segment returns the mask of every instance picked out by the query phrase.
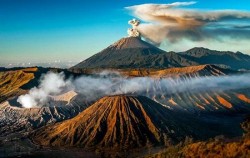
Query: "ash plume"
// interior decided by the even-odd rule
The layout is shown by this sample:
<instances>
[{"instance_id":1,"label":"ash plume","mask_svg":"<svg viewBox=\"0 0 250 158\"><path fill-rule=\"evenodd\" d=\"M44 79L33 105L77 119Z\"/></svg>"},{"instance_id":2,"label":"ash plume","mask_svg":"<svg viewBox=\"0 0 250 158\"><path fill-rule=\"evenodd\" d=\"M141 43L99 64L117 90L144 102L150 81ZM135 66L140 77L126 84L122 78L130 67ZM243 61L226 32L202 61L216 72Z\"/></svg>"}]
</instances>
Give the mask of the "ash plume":
<instances>
[{"instance_id":1,"label":"ash plume","mask_svg":"<svg viewBox=\"0 0 250 158\"><path fill-rule=\"evenodd\" d=\"M133 28L137 27L140 23L140 21L136 19L134 19L129 21L128 20L128 24L132 25Z\"/></svg>"},{"instance_id":2,"label":"ash plume","mask_svg":"<svg viewBox=\"0 0 250 158\"><path fill-rule=\"evenodd\" d=\"M183 8L181 7L193 5L197 2L179 2L168 4L145 4L126 7L126 9L130 10L134 16L144 21L145 22L138 25L134 25L133 29L135 29L144 37L155 44L159 44L165 40L168 42L175 43L181 40L186 39L192 41L201 41L216 40L221 41L227 38L233 39L235 38L246 39L250 39L250 30L249 28L250 12L245 11L231 10L207 10L191 9Z\"/></svg>"},{"instance_id":3,"label":"ash plume","mask_svg":"<svg viewBox=\"0 0 250 158\"><path fill-rule=\"evenodd\" d=\"M20 96L17 101L22 104L23 107L28 108L39 106L45 106L49 100L49 96L53 95L57 95L61 93L66 91L73 90L82 95L86 101L94 101L99 98L105 96L110 95L129 94L149 96L156 95L169 95L177 93L187 92L191 92L193 93L211 90L216 91L234 90L244 88L250 88L250 81L249 83L250 74L246 74L226 76L214 76L198 77L186 79L161 78L141 77L127 78L118 74L118 72L113 72L106 71L90 76L82 76L75 79L66 79L62 73L48 73L42 77L41 82L39 86L31 89L28 94Z\"/></svg>"},{"instance_id":4,"label":"ash plume","mask_svg":"<svg viewBox=\"0 0 250 158\"><path fill-rule=\"evenodd\" d=\"M134 19L129 21L128 20L128 25L129 23L132 27L133 28L129 28L127 31L129 37L139 37L140 35L140 34L136 28L138 25L139 27L140 21L136 19Z\"/></svg>"}]
</instances>

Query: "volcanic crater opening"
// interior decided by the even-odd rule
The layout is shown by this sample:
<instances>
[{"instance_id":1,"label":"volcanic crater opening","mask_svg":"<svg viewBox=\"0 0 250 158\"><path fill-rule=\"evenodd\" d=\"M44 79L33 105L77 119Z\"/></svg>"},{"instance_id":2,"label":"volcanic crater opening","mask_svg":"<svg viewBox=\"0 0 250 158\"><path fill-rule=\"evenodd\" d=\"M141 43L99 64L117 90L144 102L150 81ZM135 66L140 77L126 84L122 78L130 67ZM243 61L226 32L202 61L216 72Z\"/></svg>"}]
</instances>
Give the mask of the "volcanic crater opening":
<instances>
[{"instance_id":1,"label":"volcanic crater opening","mask_svg":"<svg viewBox=\"0 0 250 158\"><path fill-rule=\"evenodd\" d=\"M50 107L60 107L67 106L72 100L76 99L80 99L76 97L78 96L78 93L72 90L61 93L61 94L53 96L52 95L47 98L47 101L42 104L39 104L35 106L34 105L28 108L35 108ZM15 98L8 101L8 104L13 107L23 108L27 108L28 107L22 106L23 105L18 102L18 97Z\"/></svg>"}]
</instances>

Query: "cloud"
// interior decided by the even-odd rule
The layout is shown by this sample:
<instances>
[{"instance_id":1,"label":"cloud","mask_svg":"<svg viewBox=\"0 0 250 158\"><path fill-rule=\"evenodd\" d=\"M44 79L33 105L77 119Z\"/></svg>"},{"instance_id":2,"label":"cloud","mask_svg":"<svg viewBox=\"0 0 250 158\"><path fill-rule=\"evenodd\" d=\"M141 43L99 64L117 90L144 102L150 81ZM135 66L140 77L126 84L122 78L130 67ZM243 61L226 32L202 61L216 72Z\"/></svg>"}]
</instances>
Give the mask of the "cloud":
<instances>
[{"instance_id":1,"label":"cloud","mask_svg":"<svg viewBox=\"0 0 250 158\"><path fill-rule=\"evenodd\" d=\"M127 7L125 8L131 11L133 15L145 22L135 27L140 33L144 37L150 41L159 45L162 41L166 40L171 43L177 42L180 40L187 39L191 41L222 40L225 38L233 38L250 39L250 31L249 27L250 17L250 12L246 11L232 10L202 10L198 9L182 8L184 6L189 6L197 3L192 1L193 2L177 2L169 4L144 4Z\"/></svg>"},{"instance_id":2,"label":"cloud","mask_svg":"<svg viewBox=\"0 0 250 158\"><path fill-rule=\"evenodd\" d=\"M122 76L117 72L111 71L105 71L92 75L86 76L84 75L74 79L65 79L64 74L62 73L54 73L50 72L46 74L42 77L40 85L31 89L28 94L22 95L18 98L18 102L22 104L22 106L26 108L30 108L40 106L48 106L48 103L50 96L57 95L72 90L76 91L85 101L95 101L100 98L104 96L110 95L129 94L149 96L160 95L169 95L186 92L199 93L203 91L207 91L211 90L216 91L232 90L245 88L249 88L250 84L249 80L250 74L246 74L226 76L211 76L188 78L183 79L179 78L162 78L140 77L129 78Z\"/></svg>"}]
</instances>

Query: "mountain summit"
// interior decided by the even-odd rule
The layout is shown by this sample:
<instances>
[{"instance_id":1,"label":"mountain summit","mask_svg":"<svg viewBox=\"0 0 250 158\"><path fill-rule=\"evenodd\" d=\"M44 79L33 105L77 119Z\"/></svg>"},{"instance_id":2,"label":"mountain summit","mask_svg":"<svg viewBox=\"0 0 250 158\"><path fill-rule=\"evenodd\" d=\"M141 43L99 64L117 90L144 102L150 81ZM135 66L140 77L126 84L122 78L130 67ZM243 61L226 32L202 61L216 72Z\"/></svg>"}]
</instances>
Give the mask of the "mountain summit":
<instances>
[{"instance_id":1,"label":"mountain summit","mask_svg":"<svg viewBox=\"0 0 250 158\"><path fill-rule=\"evenodd\" d=\"M120 49L124 49L139 48L152 49L156 49L160 50L158 48L140 39L142 38L139 37L126 37L128 38L123 38L119 40L113 44L108 47L108 48L113 49L114 49L114 48L118 50Z\"/></svg>"},{"instance_id":2,"label":"mountain summit","mask_svg":"<svg viewBox=\"0 0 250 158\"><path fill-rule=\"evenodd\" d=\"M192 65L196 65L194 62L190 62L179 55L173 52L166 52L158 48L151 44L144 41L139 37L126 37L128 38L123 38L108 47L100 52L94 55L73 67L72 69L105 68L117 68L121 69L126 68L158 68L179 67Z\"/></svg>"}]
</instances>

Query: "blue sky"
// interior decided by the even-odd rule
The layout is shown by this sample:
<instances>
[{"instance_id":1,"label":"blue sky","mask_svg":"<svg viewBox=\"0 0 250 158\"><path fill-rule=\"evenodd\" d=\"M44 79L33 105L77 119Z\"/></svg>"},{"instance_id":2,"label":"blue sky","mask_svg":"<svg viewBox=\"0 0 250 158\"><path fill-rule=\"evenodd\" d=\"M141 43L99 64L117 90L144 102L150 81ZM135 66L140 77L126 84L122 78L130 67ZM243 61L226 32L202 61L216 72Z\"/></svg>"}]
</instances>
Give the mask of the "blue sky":
<instances>
[{"instance_id":1,"label":"blue sky","mask_svg":"<svg viewBox=\"0 0 250 158\"><path fill-rule=\"evenodd\" d=\"M100 1L93 0L0 0L0 63L27 62L42 62L58 60L58 59L68 61L79 61L85 59L98 52L109 45L123 37L127 36L126 31L130 27L127 23L127 21L134 17L123 7L146 3L171 3L177 1L169 0L153 0L149 1L145 0L98 0ZM247 0L238 1L234 0L198 0L196 4L192 5L192 8L204 9L208 9L212 10L217 9L233 9L250 11L250 2ZM165 45L161 48L170 51L168 48L175 49ZM234 46L225 45L229 51ZM246 53L250 54L250 50L246 49Z\"/></svg>"}]
</instances>

